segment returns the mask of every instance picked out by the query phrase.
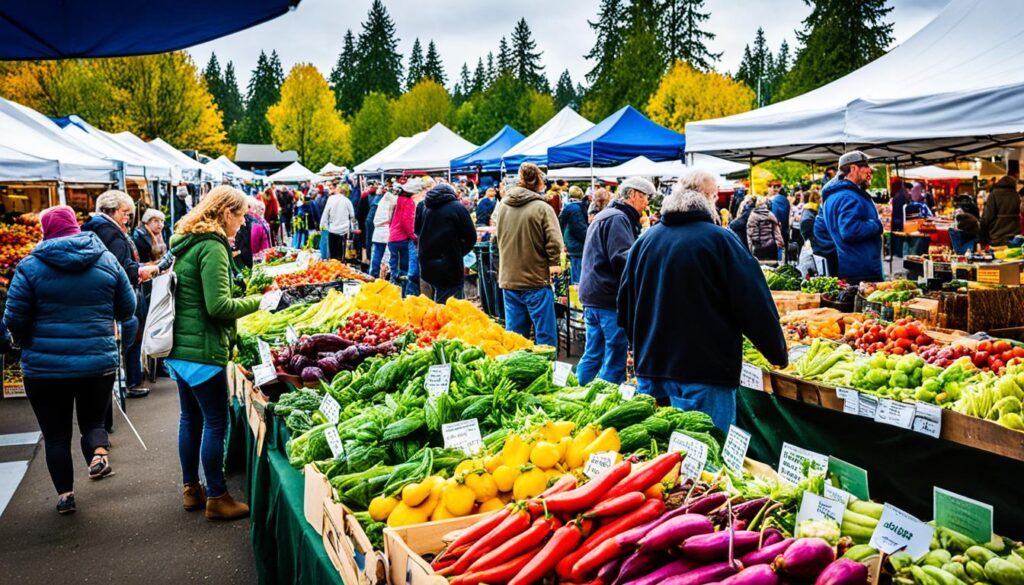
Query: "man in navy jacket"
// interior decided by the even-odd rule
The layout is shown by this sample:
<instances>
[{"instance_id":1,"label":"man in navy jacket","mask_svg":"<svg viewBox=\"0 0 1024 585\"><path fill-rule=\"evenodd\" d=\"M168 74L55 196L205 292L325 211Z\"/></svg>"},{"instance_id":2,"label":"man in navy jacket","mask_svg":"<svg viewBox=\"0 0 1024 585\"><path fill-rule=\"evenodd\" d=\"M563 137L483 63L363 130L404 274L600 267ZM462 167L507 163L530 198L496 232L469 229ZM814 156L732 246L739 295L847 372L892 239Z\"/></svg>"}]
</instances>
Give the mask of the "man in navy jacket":
<instances>
[{"instance_id":1,"label":"man in navy jacket","mask_svg":"<svg viewBox=\"0 0 1024 585\"><path fill-rule=\"evenodd\" d=\"M716 225L717 181L710 173L696 169L681 177L671 195L665 198L661 208L661 222L642 235L630 251L617 298L618 319L632 345L639 391L661 398L668 398L672 405L685 410L700 410L710 415L716 426L726 432L735 419L735 390L739 384L744 336L773 364L784 367L789 361L776 307L758 264L731 231Z\"/></svg>"},{"instance_id":2,"label":"man in navy jacket","mask_svg":"<svg viewBox=\"0 0 1024 585\"><path fill-rule=\"evenodd\" d=\"M823 239L834 247L837 267L837 276L852 284L864 281L875 282L884 280L882 260L882 236L884 229L876 208L865 188L870 184L873 171L865 154L859 151L853 151L843 155L839 161L840 173L823 188L822 195L823 200L815 226L815 236Z\"/></svg>"}]
</instances>

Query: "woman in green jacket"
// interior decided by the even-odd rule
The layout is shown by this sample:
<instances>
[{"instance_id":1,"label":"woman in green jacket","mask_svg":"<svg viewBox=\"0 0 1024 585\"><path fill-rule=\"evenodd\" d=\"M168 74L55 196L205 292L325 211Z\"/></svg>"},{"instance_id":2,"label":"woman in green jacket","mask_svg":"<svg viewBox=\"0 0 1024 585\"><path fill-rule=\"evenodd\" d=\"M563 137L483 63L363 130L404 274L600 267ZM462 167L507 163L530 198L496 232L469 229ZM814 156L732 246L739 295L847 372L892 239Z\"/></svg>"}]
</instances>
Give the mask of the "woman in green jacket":
<instances>
[{"instance_id":1,"label":"woman in green jacket","mask_svg":"<svg viewBox=\"0 0 1024 585\"><path fill-rule=\"evenodd\" d=\"M248 506L233 499L227 491L223 471L224 442L228 421L228 394L226 368L236 320L258 309L261 298L257 296L234 299L231 295L229 266L231 255L229 241L244 223L248 206L246 196L230 186L220 186L210 191L191 212L177 223L170 247L176 261L174 269L177 277L173 348L165 363L177 383L181 408L178 445L183 477L183 502L186 510L204 509L207 519L228 520L248 516ZM198 469L201 460L206 478L206 492L199 483Z\"/></svg>"}]
</instances>

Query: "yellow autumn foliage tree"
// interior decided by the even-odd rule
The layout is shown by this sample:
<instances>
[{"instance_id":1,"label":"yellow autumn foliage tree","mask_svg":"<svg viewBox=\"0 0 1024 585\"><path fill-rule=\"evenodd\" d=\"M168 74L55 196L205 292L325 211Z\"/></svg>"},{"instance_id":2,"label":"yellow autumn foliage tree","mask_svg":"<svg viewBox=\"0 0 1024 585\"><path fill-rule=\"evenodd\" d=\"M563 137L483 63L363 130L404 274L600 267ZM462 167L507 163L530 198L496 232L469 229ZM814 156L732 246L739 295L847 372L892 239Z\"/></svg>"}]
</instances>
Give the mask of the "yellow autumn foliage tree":
<instances>
[{"instance_id":1,"label":"yellow autumn foliage tree","mask_svg":"<svg viewBox=\"0 0 1024 585\"><path fill-rule=\"evenodd\" d=\"M317 170L327 163L346 164L352 161L350 128L336 109L335 96L324 77L312 64L297 64L292 68L281 87L281 99L267 110L267 120L271 123L272 136L276 146L283 150L296 150L302 163L311 170Z\"/></svg>"},{"instance_id":2,"label":"yellow autumn foliage tree","mask_svg":"<svg viewBox=\"0 0 1024 585\"><path fill-rule=\"evenodd\" d=\"M654 122L683 133L687 122L716 118L749 111L754 100L753 92L744 83L735 81L731 77L715 72L699 72L683 61L677 61L663 77L657 89L645 108L647 114Z\"/></svg>"},{"instance_id":3,"label":"yellow autumn foliage tree","mask_svg":"<svg viewBox=\"0 0 1024 585\"><path fill-rule=\"evenodd\" d=\"M397 136L410 136L429 129L437 123L448 124L451 111L450 98L446 89L432 79L423 79L391 104L391 130Z\"/></svg>"}]
</instances>

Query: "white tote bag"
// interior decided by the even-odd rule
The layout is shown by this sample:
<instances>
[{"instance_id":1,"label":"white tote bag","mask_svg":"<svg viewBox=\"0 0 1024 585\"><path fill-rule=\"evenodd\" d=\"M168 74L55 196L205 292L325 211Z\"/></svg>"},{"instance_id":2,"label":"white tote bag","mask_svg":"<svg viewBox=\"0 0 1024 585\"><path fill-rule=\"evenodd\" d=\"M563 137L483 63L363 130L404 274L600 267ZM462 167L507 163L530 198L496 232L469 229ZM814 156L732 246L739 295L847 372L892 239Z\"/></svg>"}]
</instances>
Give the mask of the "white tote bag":
<instances>
[{"instance_id":1,"label":"white tote bag","mask_svg":"<svg viewBox=\"0 0 1024 585\"><path fill-rule=\"evenodd\" d=\"M168 356L172 349L174 328L176 276L172 270L155 278L152 283L152 294L141 346L142 356L150 358L163 358Z\"/></svg>"}]
</instances>

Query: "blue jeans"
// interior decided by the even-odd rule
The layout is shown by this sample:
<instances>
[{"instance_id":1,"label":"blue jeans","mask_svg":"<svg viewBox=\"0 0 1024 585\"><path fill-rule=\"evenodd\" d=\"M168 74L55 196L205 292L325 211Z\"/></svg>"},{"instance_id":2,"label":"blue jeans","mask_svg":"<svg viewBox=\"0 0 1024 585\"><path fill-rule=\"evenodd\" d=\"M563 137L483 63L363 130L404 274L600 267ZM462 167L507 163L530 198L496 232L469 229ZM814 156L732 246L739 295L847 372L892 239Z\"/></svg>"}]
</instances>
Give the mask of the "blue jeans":
<instances>
[{"instance_id":1,"label":"blue jeans","mask_svg":"<svg viewBox=\"0 0 1024 585\"><path fill-rule=\"evenodd\" d=\"M206 494L211 497L223 495L226 491L223 467L226 431L228 423L228 396L226 370L204 382L192 387L179 377L177 381L181 413L180 418L178 447L183 483L195 483L199 481L199 465L201 460L206 480Z\"/></svg>"},{"instance_id":2,"label":"blue jeans","mask_svg":"<svg viewBox=\"0 0 1024 585\"><path fill-rule=\"evenodd\" d=\"M370 255L370 260L369 275L374 278L378 278L380 275L383 258L387 244L373 242Z\"/></svg>"},{"instance_id":3,"label":"blue jeans","mask_svg":"<svg viewBox=\"0 0 1024 585\"><path fill-rule=\"evenodd\" d=\"M121 322L122 340L122 345L124 353L125 382L128 389L136 388L142 384L143 376L141 358L141 342L136 342L140 325L138 317L132 317L131 319Z\"/></svg>"},{"instance_id":4,"label":"blue jeans","mask_svg":"<svg viewBox=\"0 0 1024 585\"><path fill-rule=\"evenodd\" d=\"M584 307L584 316L586 327L586 347L575 372L581 386L587 384L596 377L609 382L621 384L625 379L628 345L624 329L617 324L617 312L613 309Z\"/></svg>"},{"instance_id":5,"label":"blue jeans","mask_svg":"<svg viewBox=\"0 0 1024 585\"><path fill-rule=\"evenodd\" d=\"M966 238L960 230L950 229L949 234L952 249L957 254L966 254L974 250L976 243L976 238Z\"/></svg>"},{"instance_id":6,"label":"blue jeans","mask_svg":"<svg viewBox=\"0 0 1024 585\"><path fill-rule=\"evenodd\" d=\"M464 299L463 283L460 283L457 287L447 288L432 286L432 291L433 295L432 299L435 303L444 304L448 298Z\"/></svg>"},{"instance_id":7,"label":"blue jeans","mask_svg":"<svg viewBox=\"0 0 1024 585\"><path fill-rule=\"evenodd\" d=\"M400 286L403 290L403 298L404 296L404 287L399 278L407 275L409 268L409 240L401 240L403 241L391 242L387 244L390 253L389 264L389 281Z\"/></svg>"},{"instance_id":8,"label":"blue jeans","mask_svg":"<svg viewBox=\"0 0 1024 585\"><path fill-rule=\"evenodd\" d=\"M329 236L327 230L321 230L319 244L320 258L325 260L330 258Z\"/></svg>"},{"instance_id":9,"label":"blue jeans","mask_svg":"<svg viewBox=\"0 0 1024 585\"><path fill-rule=\"evenodd\" d=\"M687 411L701 411L711 416L716 427L727 433L729 426L735 424L736 414L735 387L694 383L685 383L673 380L658 378L638 377L638 391L656 397L668 397L672 406Z\"/></svg>"},{"instance_id":10,"label":"blue jeans","mask_svg":"<svg viewBox=\"0 0 1024 585\"><path fill-rule=\"evenodd\" d=\"M505 312L505 329L529 338L531 322L535 332L535 343L554 347L558 346L557 328L555 319L553 290L549 287L544 287L519 291L503 289L503 293Z\"/></svg>"},{"instance_id":11,"label":"blue jeans","mask_svg":"<svg viewBox=\"0 0 1024 585\"><path fill-rule=\"evenodd\" d=\"M420 273L418 259L418 252L416 243L410 240L408 243L409 262L408 267L408 280L406 284L403 288L403 296L416 296L420 294Z\"/></svg>"},{"instance_id":12,"label":"blue jeans","mask_svg":"<svg viewBox=\"0 0 1024 585\"><path fill-rule=\"evenodd\" d=\"M569 256L570 264L570 284L575 285L579 284L582 271L582 256Z\"/></svg>"}]
</instances>

